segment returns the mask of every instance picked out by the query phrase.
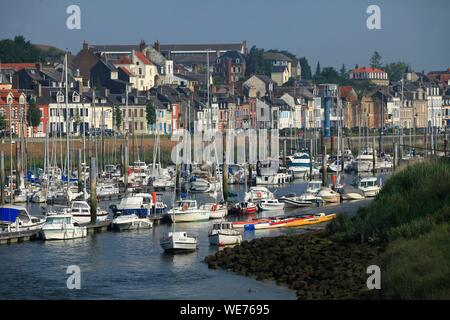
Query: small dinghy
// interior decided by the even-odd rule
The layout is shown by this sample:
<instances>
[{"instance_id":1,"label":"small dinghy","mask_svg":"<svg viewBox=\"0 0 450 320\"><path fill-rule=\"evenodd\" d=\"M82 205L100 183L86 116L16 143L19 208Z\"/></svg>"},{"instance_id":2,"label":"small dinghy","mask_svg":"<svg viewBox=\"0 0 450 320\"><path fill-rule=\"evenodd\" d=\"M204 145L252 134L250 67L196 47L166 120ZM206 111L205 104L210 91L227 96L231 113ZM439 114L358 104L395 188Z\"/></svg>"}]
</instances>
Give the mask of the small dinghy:
<instances>
[{"instance_id":1,"label":"small dinghy","mask_svg":"<svg viewBox=\"0 0 450 320\"><path fill-rule=\"evenodd\" d=\"M231 245L240 244L242 241L242 236L239 231L234 229L233 224L234 223L228 222L223 221L219 223L214 223L212 229L210 230L208 235L210 244L218 246Z\"/></svg>"}]
</instances>

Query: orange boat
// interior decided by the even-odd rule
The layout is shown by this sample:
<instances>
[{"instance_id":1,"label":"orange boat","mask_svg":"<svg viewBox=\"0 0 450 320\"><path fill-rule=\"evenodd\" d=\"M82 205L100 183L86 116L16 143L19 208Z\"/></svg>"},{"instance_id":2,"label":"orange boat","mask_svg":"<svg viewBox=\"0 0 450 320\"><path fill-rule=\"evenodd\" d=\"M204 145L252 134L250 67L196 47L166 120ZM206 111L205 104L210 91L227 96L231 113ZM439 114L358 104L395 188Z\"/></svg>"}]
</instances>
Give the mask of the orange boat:
<instances>
[{"instance_id":1,"label":"orange boat","mask_svg":"<svg viewBox=\"0 0 450 320\"><path fill-rule=\"evenodd\" d=\"M320 214L315 214L306 216L300 216L292 221L288 222L283 226L286 227L296 227L300 226L317 224L330 221L335 218L336 218L336 214L331 214L327 215L324 213L318 213Z\"/></svg>"}]
</instances>

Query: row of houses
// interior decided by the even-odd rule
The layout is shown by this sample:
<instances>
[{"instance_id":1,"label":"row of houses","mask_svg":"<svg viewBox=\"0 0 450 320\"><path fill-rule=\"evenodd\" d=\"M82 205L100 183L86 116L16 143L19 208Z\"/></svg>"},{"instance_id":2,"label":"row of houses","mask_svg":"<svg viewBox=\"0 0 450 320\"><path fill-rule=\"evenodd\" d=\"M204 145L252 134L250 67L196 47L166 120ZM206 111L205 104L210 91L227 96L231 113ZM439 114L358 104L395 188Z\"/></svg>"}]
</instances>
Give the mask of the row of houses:
<instances>
[{"instance_id":1,"label":"row of houses","mask_svg":"<svg viewBox=\"0 0 450 320\"><path fill-rule=\"evenodd\" d=\"M42 119L38 128L27 128L23 134L42 136L45 132L77 134L95 128L113 129L121 132L170 134L182 128L187 128L192 131L203 131L209 128L224 129L274 128L281 129L296 128L307 129L337 126L340 121L345 128L362 127L375 128L388 127L417 128L450 126L449 92L450 70L425 73L416 73L406 69L402 81L392 82L385 71L377 68L356 66L348 74L349 79L358 82L370 82L375 86L362 96L353 87L334 84L315 85L301 79L301 70L298 62L279 52L265 52L263 57L271 66L271 76L255 75L245 78L247 49L245 42L232 44L180 45L162 45L158 41L151 46L142 41L137 45L90 45L85 41L78 55L68 57L67 104L65 94L64 63L57 63L52 66L44 66L38 63L13 63L0 65L0 110L12 132L19 133L19 125L23 125L30 99L34 100L41 111ZM218 75L226 80L218 84L215 80ZM286 82L293 77L297 80L287 87ZM154 116L149 117L146 112L155 112Z\"/></svg>"}]
</instances>

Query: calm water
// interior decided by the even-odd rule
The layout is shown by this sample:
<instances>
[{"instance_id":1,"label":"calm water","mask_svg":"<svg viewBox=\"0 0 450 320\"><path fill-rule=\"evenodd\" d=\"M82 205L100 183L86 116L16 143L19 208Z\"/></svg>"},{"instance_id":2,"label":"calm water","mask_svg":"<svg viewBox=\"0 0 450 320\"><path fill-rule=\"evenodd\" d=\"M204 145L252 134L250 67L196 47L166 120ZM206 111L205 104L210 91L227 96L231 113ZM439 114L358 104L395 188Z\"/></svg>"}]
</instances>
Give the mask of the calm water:
<instances>
[{"instance_id":1,"label":"calm water","mask_svg":"<svg viewBox=\"0 0 450 320\"><path fill-rule=\"evenodd\" d=\"M0 245L1 280L0 285L0 299L191 299L295 299L295 292L271 282L262 282L221 270L209 270L203 260L205 256L215 253L218 249L209 245L207 233L212 221L195 223L177 223L176 229L193 233L198 236L199 250L193 253L173 255L164 254L159 244L159 239L173 227L169 225L159 225L150 230L123 232L108 232L90 235L86 238L66 241L36 241L10 245ZM66 270L69 265L78 265L81 270L81 290L69 290L66 286L67 275ZM244 240L259 237L277 236L287 231L280 230L245 231L243 235ZM269 188L279 196L291 192L301 193L305 188L305 183L295 183L282 188ZM230 191L238 194L240 198L245 190L243 186L230 186ZM33 214L39 214L41 206L33 205L30 209ZM200 202L208 201L208 195L202 194L196 196ZM165 200L170 202L170 194L164 194ZM111 203L101 203L106 208Z\"/></svg>"}]
</instances>

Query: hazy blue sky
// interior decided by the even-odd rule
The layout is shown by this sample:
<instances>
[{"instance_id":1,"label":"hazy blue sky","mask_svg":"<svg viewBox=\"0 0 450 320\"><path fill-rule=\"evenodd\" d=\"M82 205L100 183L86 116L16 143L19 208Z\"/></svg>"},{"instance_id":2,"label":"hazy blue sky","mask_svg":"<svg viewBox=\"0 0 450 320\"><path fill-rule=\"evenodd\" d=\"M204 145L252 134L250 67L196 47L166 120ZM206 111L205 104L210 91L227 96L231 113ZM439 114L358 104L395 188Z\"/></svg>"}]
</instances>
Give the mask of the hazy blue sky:
<instances>
[{"instance_id":1,"label":"hazy blue sky","mask_svg":"<svg viewBox=\"0 0 450 320\"><path fill-rule=\"evenodd\" d=\"M151 43L158 39L163 43L210 43L247 41L249 48L254 44L258 47L286 49L298 55L307 57L314 72L318 59L322 66L331 65L339 68L343 62L348 68L357 64L366 66L372 52L378 49L384 62L403 60L410 63L416 71L450 68L450 1L446 0L280 0L273 1L261 0L160 0L77 0L2 0L2 9L0 13L0 39L9 38L21 34L34 43L49 44L78 53L84 40L94 44L123 44L138 43L142 38ZM66 25L66 7L74 3L81 7L81 30L67 30ZM367 15L366 10L371 3L381 6L381 30L369 30L366 26Z\"/></svg>"}]
</instances>

